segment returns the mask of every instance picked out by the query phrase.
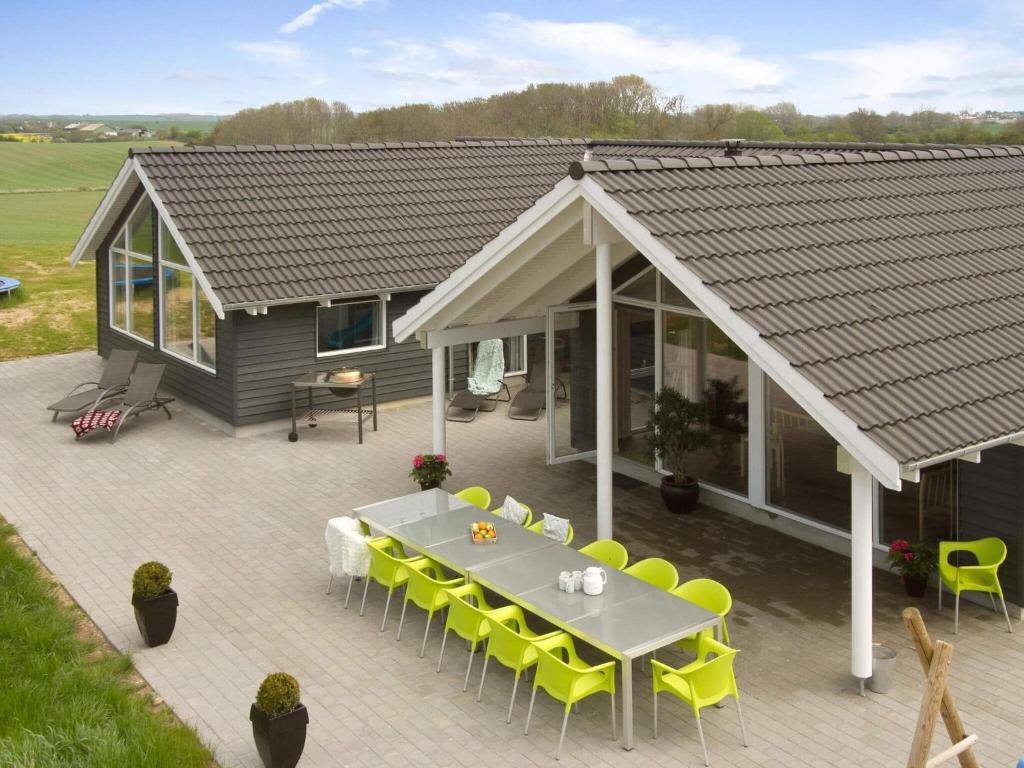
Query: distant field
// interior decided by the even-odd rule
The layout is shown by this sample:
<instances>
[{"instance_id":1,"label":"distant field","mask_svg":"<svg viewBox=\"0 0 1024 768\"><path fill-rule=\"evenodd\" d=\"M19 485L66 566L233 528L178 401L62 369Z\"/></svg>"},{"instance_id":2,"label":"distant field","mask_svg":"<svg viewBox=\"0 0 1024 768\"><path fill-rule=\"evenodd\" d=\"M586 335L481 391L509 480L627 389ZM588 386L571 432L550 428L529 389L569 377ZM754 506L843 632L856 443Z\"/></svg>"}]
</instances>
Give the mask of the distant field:
<instances>
[{"instance_id":1,"label":"distant field","mask_svg":"<svg viewBox=\"0 0 1024 768\"><path fill-rule=\"evenodd\" d=\"M0 360L85 349L95 346L95 275L93 262L83 262L73 269L66 259L101 198L103 191L43 191L105 188L113 179L127 155L129 146L167 145L159 142L92 144L33 144L0 142L0 275L19 278L24 285L12 297L0 298ZM12 193L8 190L37 190Z\"/></svg>"},{"instance_id":2,"label":"distant field","mask_svg":"<svg viewBox=\"0 0 1024 768\"><path fill-rule=\"evenodd\" d=\"M0 142L0 194L12 191L45 190L104 189L110 183L127 156L129 148L135 146L170 146L173 142L144 141L139 142L79 143L36 143Z\"/></svg>"}]
</instances>

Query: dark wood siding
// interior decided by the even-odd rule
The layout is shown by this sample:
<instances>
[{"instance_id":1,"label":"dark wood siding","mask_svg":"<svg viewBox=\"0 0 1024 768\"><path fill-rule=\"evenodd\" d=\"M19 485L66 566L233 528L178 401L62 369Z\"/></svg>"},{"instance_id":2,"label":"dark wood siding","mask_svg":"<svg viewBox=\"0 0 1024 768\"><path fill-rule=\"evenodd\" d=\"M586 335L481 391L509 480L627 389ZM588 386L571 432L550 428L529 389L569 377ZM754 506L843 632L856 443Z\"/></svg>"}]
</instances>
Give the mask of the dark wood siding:
<instances>
[{"instance_id":1,"label":"dark wood siding","mask_svg":"<svg viewBox=\"0 0 1024 768\"><path fill-rule=\"evenodd\" d=\"M128 205L108 237L96 254L97 340L99 354L105 357L115 348L138 350L140 361L162 363L167 366L160 389L202 408L223 421L233 424L235 411L233 382L235 377L234 313L227 313L224 320L216 320L217 369L215 375L156 349L156 345L141 341L111 327L109 313L110 302L109 289L109 246L127 214L134 206L137 195ZM159 338L159 327L154 327L154 338ZM159 315L157 311L154 325L159 326Z\"/></svg>"},{"instance_id":2,"label":"dark wood siding","mask_svg":"<svg viewBox=\"0 0 1024 768\"><path fill-rule=\"evenodd\" d=\"M316 303L269 307L268 315L252 317L236 311L237 393L237 425L244 425L290 416L290 382L304 373L350 367L377 373L377 399L384 401L427 395L431 393L431 354L414 339L397 344L391 334L391 324L422 298L424 292L393 293L386 312L388 343L384 350L318 358L316 352ZM465 368L465 348L456 348L456 387L464 386ZM325 405L335 401L327 391L316 393L316 402Z\"/></svg>"},{"instance_id":3,"label":"dark wood siding","mask_svg":"<svg viewBox=\"0 0 1024 768\"><path fill-rule=\"evenodd\" d=\"M1024 544L1024 448L1013 446L1001 446L983 452L981 464L959 463L959 534L963 541L995 535L1007 543L1008 557L1000 571L1000 580L1007 598L1019 605L1024 597L1024 559L1022 551Z\"/></svg>"}]
</instances>

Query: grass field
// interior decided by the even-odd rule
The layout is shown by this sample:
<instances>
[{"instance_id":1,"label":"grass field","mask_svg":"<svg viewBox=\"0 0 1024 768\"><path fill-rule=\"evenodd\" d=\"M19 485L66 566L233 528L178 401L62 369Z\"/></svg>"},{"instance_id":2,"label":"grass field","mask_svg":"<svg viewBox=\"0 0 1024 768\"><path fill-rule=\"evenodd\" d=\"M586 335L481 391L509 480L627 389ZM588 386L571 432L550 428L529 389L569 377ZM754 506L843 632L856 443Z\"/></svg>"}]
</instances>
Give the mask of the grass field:
<instances>
[{"instance_id":1,"label":"grass field","mask_svg":"<svg viewBox=\"0 0 1024 768\"><path fill-rule=\"evenodd\" d=\"M0 765L16 768L105 768L109 766L144 766L151 768L215 766L212 756L193 731L178 722L167 708L156 706L144 683L134 671L130 658L110 650L93 624L66 597L62 601L56 587L16 543L12 528L0 522L0 650Z\"/></svg>"},{"instance_id":2,"label":"grass field","mask_svg":"<svg viewBox=\"0 0 1024 768\"><path fill-rule=\"evenodd\" d=\"M0 297L0 360L85 349L95 346L95 281L93 261L83 262L73 269L66 259L104 193L94 190L110 184L124 160L129 146L152 146L160 142L92 144L32 144L0 142L0 275L19 278L23 285L11 298ZM95 189L91 191L65 191L71 189Z\"/></svg>"}]
</instances>

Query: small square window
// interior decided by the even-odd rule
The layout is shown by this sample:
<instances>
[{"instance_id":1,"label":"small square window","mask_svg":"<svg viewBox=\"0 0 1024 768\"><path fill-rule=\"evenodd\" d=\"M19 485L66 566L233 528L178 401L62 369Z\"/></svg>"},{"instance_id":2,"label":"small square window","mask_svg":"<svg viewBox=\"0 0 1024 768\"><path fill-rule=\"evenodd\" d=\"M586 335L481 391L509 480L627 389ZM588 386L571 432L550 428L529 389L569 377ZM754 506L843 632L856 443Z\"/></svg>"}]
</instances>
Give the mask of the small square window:
<instances>
[{"instance_id":1,"label":"small square window","mask_svg":"<svg viewBox=\"0 0 1024 768\"><path fill-rule=\"evenodd\" d=\"M376 298L372 300L362 300L338 302L328 307L317 307L317 355L329 355L384 347L384 301Z\"/></svg>"}]
</instances>

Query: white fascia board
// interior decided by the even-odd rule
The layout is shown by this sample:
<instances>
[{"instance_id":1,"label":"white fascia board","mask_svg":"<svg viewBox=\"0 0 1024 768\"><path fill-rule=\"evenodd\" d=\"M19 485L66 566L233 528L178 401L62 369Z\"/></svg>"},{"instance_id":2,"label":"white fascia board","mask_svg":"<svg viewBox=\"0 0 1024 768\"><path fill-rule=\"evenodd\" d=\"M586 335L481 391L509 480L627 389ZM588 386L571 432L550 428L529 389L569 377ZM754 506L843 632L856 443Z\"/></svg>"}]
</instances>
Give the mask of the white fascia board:
<instances>
[{"instance_id":1,"label":"white fascia board","mask_svg":"<svg viewBox=\"0 0 1024 768\"><path fill-rule=\"evenodd\" d=\"M937 455L920 461L907 463L904 467L904 471L916 471L952 460L959 459L980 464L982 451L1003 445L1011 445L1024 446L1024 432L1015 432L1006 435L970 445L962 448Z\"/></svg>"},{"instance_id":2,"label":"white fascia board","mask_svg":"<svg viewBox=\"0 0 1024 768\"><path fill-rule=\"evenodd\" d=\"M437 330L426 331L426 347L431 349L439 347L458 345L489 339L513 337L545 332L546 317L541 316L476 325L461 326Z\"/></svg>"},{"instance_id":3,"label":"white fascia board","mask_svg":"<svg viewBox=\"0 0 1024 768\"><path fill-rule=\"evenodd\" d=\"M392 327L395 341L400 342L419 331L450 303L453 298L464 291L512 251L580 196L579 184L567 176L501 232L401 317L395 320Z\"/></svg>"},{"instance_id":4,"label":"white fascia board","mask_svg":"<svg viewBox=\"0 0 1024 768\"><path fill-rule=\"evenodd\" d=\"M223 320L225 316L223 307L219 299L214 293L206 277L170 215L137 159L133 158L133 169L159 213L161 219L188 263L193 275L214 310L217 317Z\"/></svg>"},{"instance_id":5,"label":"white fascia board","mask_svg":"<svg viewBox=\"0 0 1024 768\"><path fill-rule=\"evenodd\" d=\"M114 180L109 187L69 256L69 263L74 267L84 258L88 260L95 249L93 242L97 235L101 237L106 233L99 230L103 223L111 212L112 207L133 175L134 165L134 159L129 157L124 162Z\"/></svg>"},{"instance_id":6,"label":"white fascia board","mask_svg":"<svg viewBox=\"0 0 1024 768\"><path fill-rule=\"evenodd\" d=\"M766 375L780 384L797 403L837 440L857 462L887 488L899 490L901 486L901 468L899 462L866 435L852 419L827 400L822 392L796 371L784 356L765 342L757 331L737 314L725 301L714 293L669 250L592 179L585 177L579 182L585 201L613 225L668 278L713 322L729 336Z\"/></svg>"}]
</instances>

